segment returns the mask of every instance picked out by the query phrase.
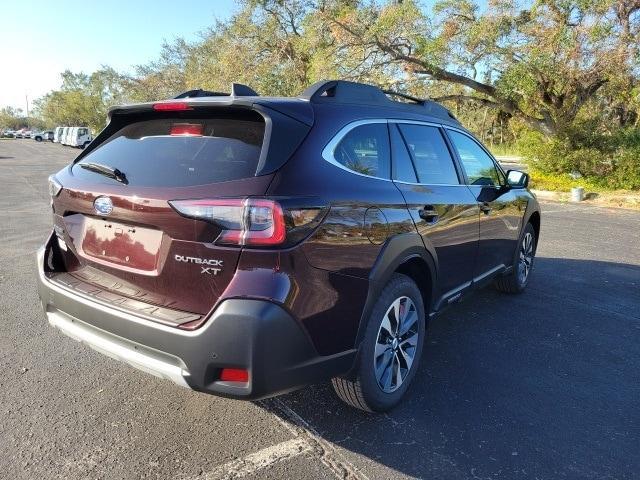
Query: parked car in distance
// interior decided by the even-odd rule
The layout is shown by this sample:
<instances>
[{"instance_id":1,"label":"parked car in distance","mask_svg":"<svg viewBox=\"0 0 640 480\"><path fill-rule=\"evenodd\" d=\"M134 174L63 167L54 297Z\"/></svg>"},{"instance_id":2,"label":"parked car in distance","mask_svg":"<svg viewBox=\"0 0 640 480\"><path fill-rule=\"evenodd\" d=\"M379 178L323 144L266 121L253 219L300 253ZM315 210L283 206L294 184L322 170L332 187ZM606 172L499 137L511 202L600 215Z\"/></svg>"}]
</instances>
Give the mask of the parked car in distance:
<instances>
[{"instance_id":1,"label":"parked car in distance","mask_svg":"<svg viewBox=\"0 0 640 480\"><path fill-rule=\"evenodd\" d=\"M23 138L27 139L32 138L32 131L30 130L24 130L22 134L22 138Z\"/></svg>"},{"instance_id":2,"label":"parked car in distance","mask_svg":"<svg viewBox=\"0 0 640 480\"><path fill-rule=\"evenodd\" d=\"M15 132L12 130L4 130L2 133L2 138L14 138L15 136Z\"/></svg>"},{"instance_id":3,"label":"parked car in distance","mask_svg":"<svg viewBox=\"0 0 640 480\"><path fill-rule=\"evenodd\" d=\"M234 84L229 97L196 89L166 101L111 108L107 127L70 164L48 179L53 212L53 231L37 254L39 295L49 323L67 335L130 365L194 390L239 399L260 399L330 379L338 396L348 404L367 411L387 411L399 403L415 377L423 350L432 346L425 339L429 319L489 283L505 293L523 293L529 282L541 226L540 207L528 187L528 174L514 170L504 171L488 150L441 105L372 86L344 81L321 81L294 98L261 97L247 86Z\"/></svg>"},{"instance_id":4,"label":"parked car in distance","mask_svg":"<svg viewBox=\"0 0 640 480\"><path fill-rule=\"evenodd\" d=\"M49 130L48 131L38 132L32 134L32 138L39 142L44 141L53 141L53 131Z\"/></svg>"}]
</instances>

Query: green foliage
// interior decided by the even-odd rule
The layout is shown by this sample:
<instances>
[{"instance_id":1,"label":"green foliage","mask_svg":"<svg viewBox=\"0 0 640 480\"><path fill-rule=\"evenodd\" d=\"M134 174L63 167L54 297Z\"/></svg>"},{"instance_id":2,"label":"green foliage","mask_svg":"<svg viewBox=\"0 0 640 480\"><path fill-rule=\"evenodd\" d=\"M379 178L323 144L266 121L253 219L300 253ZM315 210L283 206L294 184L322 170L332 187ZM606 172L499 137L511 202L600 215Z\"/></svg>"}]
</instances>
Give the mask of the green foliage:
<instances>
[{"instance_id":1,"label":"green foliage","mask_svg":"<svg viewBox=\"0 0 640 480\"><path fill-rule=\"evenodd\" d=\"M22 128L27 127L28 123L26 118L23 114L21 109L15 109L11 107L5 107L0 110L0 129L10 129L14 130Z\"/></svg>"},{"instance_id":2,"label":"green foliage","mask_svg":"<svg viewBox=\"0 0 640 480\"><path fill-rule=\"evenodd\" d=\"M89 126L93 131L99 131L105 126L108 108L114 105L124 103L128 97L126 92L130 79L109 67L104 67L90 75L66 71L62 73L62 84L61 89L49 93L35 102L35 112L50 126L64 125L68 126L79 125Z\"/></svg>"},{"instance_id":3,"label":"green foliage","mask_svg":"<svg viewBox=\"0 0 640 480\"><path fill-rule=\"evenodd\" d=\"M5 129L16 130L24 128L30 128L38 130L43 129L46 125L42 119L35 117L27 117L23 114L23 110L10 107L5 107L0 110L0 129Z\"/></svg>"},{"instance_id":4,"label":"green foliage","mask_svg":"<svg viewBox=\"0 0 640 480\"><path fill-rule=\"evenodd\" d=\"M570 178L569 174L579 173L585 181L603 188L632 189L640 189L640 130L635 128L619 129L612 135L599 133L591 128L593 122L586 122L565 135L548 139L538 133L530 132L522 136L518 143L518 149L527 160L533 171L563 179ZM547 183L551 180L547 177Z\"/></svg>"}]
</instances>

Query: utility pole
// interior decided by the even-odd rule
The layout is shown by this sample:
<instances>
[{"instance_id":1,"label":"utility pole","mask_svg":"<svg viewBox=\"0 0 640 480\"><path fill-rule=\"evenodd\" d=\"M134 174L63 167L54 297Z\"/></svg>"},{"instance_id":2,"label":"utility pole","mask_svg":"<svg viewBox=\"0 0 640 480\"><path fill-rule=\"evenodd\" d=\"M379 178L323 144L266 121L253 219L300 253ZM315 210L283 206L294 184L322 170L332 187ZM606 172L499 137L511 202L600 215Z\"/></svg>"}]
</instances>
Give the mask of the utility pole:
<instances>
[{"instance_id":1,"label":"utility pole","mask_svg":"<svg viewBox=\"0 0 640 480\"><path fill-rule=\"evenodd\" d=\"M28 94L25 94L26 108L26 117L27 129L29 126L29 107Z\"/></svg>"}]
</instances>

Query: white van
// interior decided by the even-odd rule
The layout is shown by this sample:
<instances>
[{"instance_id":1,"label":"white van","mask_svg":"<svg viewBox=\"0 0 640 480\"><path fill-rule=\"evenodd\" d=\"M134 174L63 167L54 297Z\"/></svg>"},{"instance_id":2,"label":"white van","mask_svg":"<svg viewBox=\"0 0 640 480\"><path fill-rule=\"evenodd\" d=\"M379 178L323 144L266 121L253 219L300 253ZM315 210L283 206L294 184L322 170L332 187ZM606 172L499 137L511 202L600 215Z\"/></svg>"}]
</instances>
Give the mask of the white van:
<instances>
[{"instance_id":1,"label":"white van","mask_svg":"<svg viewBox=\"0 0 640 480\"><path fill-rule=\"evenodd\" d=\"M68 137L68 141L67 145L84 149L93 139L91 133L90 129L87 127L72 127L70 133Z\"/></svg>"},{"instance_id":2,"label":"white van","mask_svg":"<svg viewBox=\"0 0 640 480\"><path fill-rule=\"evenodd\" d=\"M70 129L70 127L63 127L62 132L60 138L60 142L62 145L66 145L67 144L67 140Z\"/></svg>"},{"instance_id":3,"label":"white van","mask_svg":"<svg viewBox=\"0 0 640 480\"><path fill-rule=\"evenodd\" d=\"M63 129L63 127L56 127L54 130L53 142L56 143L60 143Z\"/></svg>"}]
</instances>

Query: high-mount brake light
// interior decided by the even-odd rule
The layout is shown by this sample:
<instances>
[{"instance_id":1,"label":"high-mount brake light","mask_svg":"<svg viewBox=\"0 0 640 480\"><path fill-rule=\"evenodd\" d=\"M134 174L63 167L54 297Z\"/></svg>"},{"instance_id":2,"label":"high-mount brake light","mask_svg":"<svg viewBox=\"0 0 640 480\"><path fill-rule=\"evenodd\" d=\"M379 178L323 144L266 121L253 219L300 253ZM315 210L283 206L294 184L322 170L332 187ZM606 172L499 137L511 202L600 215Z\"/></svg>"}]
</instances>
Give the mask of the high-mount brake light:
<instances>
[{"instance_id":1,"label":"high-mount brake light","mask_svg":"<svg viewBox=\"0 0 640 480\"><path fill-rule=\"evenodd\" d=\"M164 102L158 103L153 104L153 109L156 111L179 111L192 110L192 107L186 103L182 102Z\"/></svg>"},{"instance_id":2,"label":"high-mount brake light","mask_svg":"<svg viewBox=\"0 0 640 480\"><path fill-rule=\"evenodd\" d=\"M202 136L203 132L203 124L180 123L172 124L170 131L170 135L175 136Z\"/></svg>"},{"instance_id":3,"label":"high-mount brake light","mask_svg":"<svg viewBox=\"0 0 640 480\"><path fill-rule=\"evenodd\" d=\"M214 199L192 200L178 200L169 202L171 206L184 216L210 222L220 226L222 231L214 243L221 244L247 246L275 246L284 243L286 236L286 226L283 210L279 203L273 200L252 198L244 199Z\"/></svg>"}]
</instances>

